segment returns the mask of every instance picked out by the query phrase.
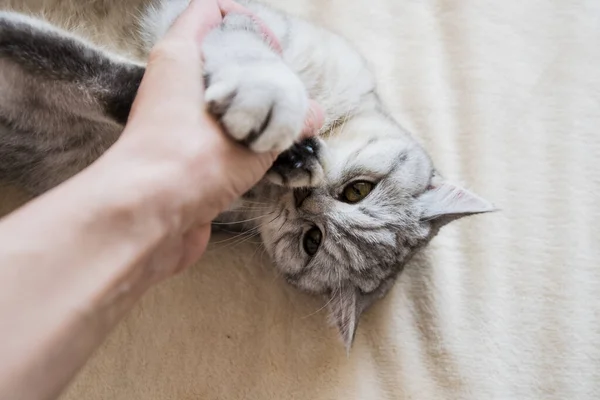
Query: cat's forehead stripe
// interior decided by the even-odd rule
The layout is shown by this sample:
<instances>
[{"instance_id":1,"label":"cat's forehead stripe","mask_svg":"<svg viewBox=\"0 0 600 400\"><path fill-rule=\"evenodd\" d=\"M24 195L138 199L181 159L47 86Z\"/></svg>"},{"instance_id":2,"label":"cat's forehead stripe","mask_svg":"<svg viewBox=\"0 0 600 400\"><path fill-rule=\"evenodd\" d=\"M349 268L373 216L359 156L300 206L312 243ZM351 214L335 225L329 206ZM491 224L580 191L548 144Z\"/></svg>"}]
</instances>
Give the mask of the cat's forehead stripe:
<instances>
[{"instance_id":1,"label":"cat's forehead stripe","mask_svg":"<svg viewBox=\"0 0 600 400\"><path fill-rule=\"evenodd\" d=\"M382 145L382 141L391 141L395 142L404 141L404 139L399 137L393 136L375 136L370 138L369 138L362 148L357 149L353 153L348 156L348 162L352 162L352 160L359 159L362 154L371 146L376 145Z\"/></svg>"},{"instance_id":2,"label":"cat's forehead stripe","mask_svg":"<svg viewBox=\"0 0 600 400\"><path fill-rule=\"evenodd\" d=\"M395 152L384 161L380 163L372 160L361 160L357 157L348 159L340 177L340 182L348 182L360 175L368 175L377 174L376 179L382 179L393 173L407 160L408 156L406 149L402 149ZM369 165L365 162L363 161L369 161Z\"/></svg>"}]
</instances>

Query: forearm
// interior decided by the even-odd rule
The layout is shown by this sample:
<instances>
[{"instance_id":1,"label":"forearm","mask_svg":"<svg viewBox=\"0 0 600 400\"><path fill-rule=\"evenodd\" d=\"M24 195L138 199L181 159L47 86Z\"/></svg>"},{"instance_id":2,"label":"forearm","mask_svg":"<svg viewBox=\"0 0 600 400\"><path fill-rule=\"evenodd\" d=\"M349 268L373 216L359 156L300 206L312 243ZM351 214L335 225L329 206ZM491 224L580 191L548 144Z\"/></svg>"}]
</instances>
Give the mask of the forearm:
<instances>
[{"instance_id":1,"label":"forearm","mask_svg":"<svg viewBox=\"0 0 600 400\"><path fill-rule=\"evenodd\" d=\"M0 318L3 326L0 332L0 398L17 400L54 398L58 394L118 321L141 295L149 283L140 266L149 262L154 250L167 234L167 228L156 209L143 204L143 193L122 193L126 184L124 177L119 178L124 184L120 186L110 181L115 175L99 173L100 168L92 168L65 185L32 202L0 222ZM112 187L119 193L105 192Z\"/></svg>"},{"instance_id":2,"label":"forearm","mask_svg":"<svg viewBox=\"0 0 600 400\"><path fill-rule=\"evenodd\" d=\"M229 140L206 111L202 84L201 41L205 35L221 22L221 12L216 1L195 1L173 26L162 44L153 51L124 133L117 142L95 163L70 180L0 221L0 399L23 400L54 399L114 326L151 284L172 275L199 257L206 247L210 233L210 222L235 199L245 192L263 176L275 158L275 153L256 155Z\"/></svg>"}]
</instances>

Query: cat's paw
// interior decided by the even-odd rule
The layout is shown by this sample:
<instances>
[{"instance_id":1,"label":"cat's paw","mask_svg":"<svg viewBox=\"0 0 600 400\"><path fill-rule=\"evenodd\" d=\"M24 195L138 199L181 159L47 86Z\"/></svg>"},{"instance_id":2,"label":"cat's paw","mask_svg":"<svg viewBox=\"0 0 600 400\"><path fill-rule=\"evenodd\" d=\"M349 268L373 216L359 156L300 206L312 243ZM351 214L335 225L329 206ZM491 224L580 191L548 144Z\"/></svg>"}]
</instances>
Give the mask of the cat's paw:
<instances>
[{"instance_id":1,"label":"cat's paw","mask_svg":"<svg viewBox=\"0 0 600 400\"><path fill-rule=\"evenodd\" d=\"M309 104L307 92L299 78L281 61L253 61L236 65L231 65L220 69L208 77L206 99L210 112L218 118L225 131L234 139L245 144L255 152L282 151L289 148L300 136Z\"/></svg>"},{"instance_id":2,"label":"cat's paw","mask_svg":"<svg viewBox=\"0 0 600 400\"><path fill-rule=\"evenodd\" d=\"M324 144L322 140L313 136L298 143L293 144L291 148L281 154L274 163L266 175L267 179L273 183L283 186L295 188L302 187L315 187L320 185L324 179L324 172L321 161Z\"/></svg>"}]
</instances>

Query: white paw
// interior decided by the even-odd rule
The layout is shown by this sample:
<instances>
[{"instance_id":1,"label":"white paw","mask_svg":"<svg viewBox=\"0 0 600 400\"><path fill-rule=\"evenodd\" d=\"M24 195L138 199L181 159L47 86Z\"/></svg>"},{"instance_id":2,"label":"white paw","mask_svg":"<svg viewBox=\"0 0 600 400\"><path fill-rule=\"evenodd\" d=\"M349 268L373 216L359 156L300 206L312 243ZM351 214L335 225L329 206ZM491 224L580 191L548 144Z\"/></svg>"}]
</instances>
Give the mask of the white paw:
<instances>
[{"instance_id":1,"label":"white paw","mask_svg":"<svg viewBox=\"0 0 600 400\"><path fill-rule=\"evenodd\" d=\"M283 62L262 61L255 61L234 65L229 65L208 76L208 87L206 91L206 100L210 111L218 118L223 127L232 138L247 145L255 152L282 151L289 148L300 136L309 104L307 93L301 81Z\"/></svg>"}]
</instances>

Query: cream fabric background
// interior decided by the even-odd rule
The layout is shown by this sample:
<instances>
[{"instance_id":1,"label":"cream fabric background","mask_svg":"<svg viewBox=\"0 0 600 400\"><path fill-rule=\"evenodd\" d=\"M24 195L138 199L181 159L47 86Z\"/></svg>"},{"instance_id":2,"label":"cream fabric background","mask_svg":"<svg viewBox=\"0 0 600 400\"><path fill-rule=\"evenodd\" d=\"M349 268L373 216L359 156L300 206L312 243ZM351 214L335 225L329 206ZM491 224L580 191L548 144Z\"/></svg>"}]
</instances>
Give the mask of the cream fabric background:
<instances>
[{"instance_id":1,"label":"cream fabric background","mask_svg":"<svg viewBox=\"0 0 600 400\"><path fill-rule=\"evenodd\" d=\"M320 302L285 286L275 275L265 256L250 241L233 246L231 241L213 245L205 259L189 272L152 290L113 334L75 382L63 400L244 399L592 399L600 398L600 210L597 204L600 188L600 39L600 3L596 0L271 0L273 4L339 31L360 47L378 73L382 95L400 121L427 146L441 171L496 203L503 212L467 219L444 229L425 254L409 266L391 294L363 318L352 353L347 357L333 330L326 326Z\"/></svg>"}]
</instances>

